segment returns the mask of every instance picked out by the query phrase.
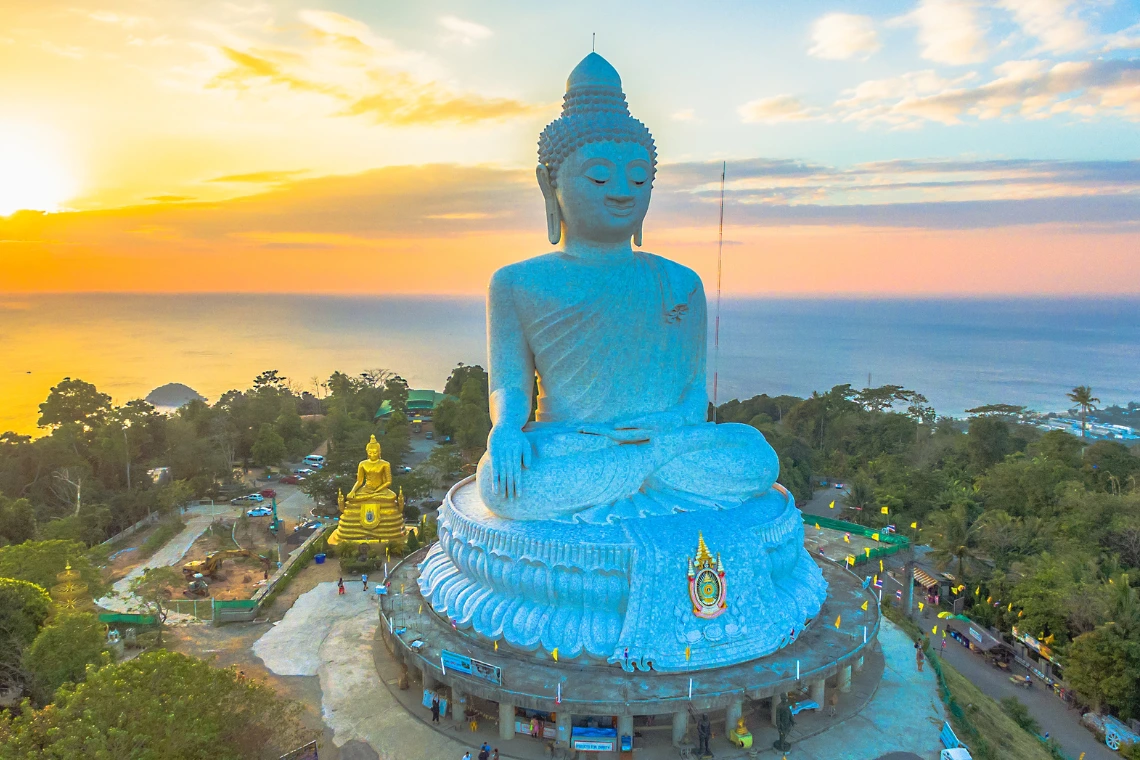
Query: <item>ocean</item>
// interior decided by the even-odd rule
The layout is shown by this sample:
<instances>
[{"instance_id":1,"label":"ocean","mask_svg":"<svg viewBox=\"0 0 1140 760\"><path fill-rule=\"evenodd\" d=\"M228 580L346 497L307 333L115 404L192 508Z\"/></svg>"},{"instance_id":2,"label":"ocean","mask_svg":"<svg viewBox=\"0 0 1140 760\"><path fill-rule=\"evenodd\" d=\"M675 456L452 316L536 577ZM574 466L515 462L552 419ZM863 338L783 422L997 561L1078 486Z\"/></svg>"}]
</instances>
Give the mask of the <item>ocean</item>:
<instances>
[{"instance_id":1,"label":"ocean","mask_svg":"<svg viewBox=\"0 0 1140 760\"><path fill-rule=\"evenodd\" d=\"M439 389L456 363L485 364L484 309L480 298L284 296L278 295L83 295L0 295L0 429L34 434L38 408L52 386L65 376L86 379L121 403L169 382L182 382L214 401L226 390L247 388L259 371L275 369L306 391L336 370L354 374L374 367L396 371L414 387ZM1066 393L1076 385L1090 385L1104 405L1140 400L1140 299L1127 299L892 300L782 299L727 299L723 302L718 367L720 401L762 393L806 395L845 382L857 387L894 383L923 393L942 415L961 415L965 409L987 403L1021 404L1042 412L1067 408ZM714 361L710 316L710 389Z\"/></svg>"}]
</instances>

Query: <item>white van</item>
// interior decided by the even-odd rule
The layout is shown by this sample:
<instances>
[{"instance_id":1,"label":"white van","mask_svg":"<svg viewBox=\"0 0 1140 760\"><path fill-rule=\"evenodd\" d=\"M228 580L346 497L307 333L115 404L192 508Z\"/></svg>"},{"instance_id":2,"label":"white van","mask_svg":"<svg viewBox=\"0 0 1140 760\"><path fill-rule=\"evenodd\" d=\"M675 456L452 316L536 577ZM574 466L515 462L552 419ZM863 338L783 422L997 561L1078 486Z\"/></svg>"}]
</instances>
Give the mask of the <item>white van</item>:
<instances>
[{"instance_id":1,"label":"white van","mask_svg":"<svg viewBox=\"0 0 1140 760\"><path fill-rule=\"evenodd\" d=\"M317 469L322 468L325 463L325 457L318 455L307 455L303 460L304 464Z\"/></svg>"}]
</instances>

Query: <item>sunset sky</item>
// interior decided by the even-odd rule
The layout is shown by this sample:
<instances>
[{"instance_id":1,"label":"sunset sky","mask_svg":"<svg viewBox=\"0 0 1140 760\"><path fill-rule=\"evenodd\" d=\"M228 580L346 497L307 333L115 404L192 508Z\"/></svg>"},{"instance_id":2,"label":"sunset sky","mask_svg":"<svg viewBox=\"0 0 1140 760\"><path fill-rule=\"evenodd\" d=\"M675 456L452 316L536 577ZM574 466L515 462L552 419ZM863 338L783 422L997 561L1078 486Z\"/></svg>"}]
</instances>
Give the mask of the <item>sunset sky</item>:
<instances>
[{"instance_id":1,"label":"sunset sky","mask_svg":"<svg viewBox=\"0 0 1140 760\"><path fill-rule=\"evenodd\" d=\"M5 0L0 6L0 291L282 291L328 293L477 293L494 268L547 249L534 167L537 134L558 112L566 76L592 45L620 71L632 112L653 131L661 160L644 246L714 277L720 161L727 161L725 291L738 295L1140 293L1140 3L1121 0L882 0L878 2L414 2L258 2L199 0Z\"/></svg>"}]
</instances>

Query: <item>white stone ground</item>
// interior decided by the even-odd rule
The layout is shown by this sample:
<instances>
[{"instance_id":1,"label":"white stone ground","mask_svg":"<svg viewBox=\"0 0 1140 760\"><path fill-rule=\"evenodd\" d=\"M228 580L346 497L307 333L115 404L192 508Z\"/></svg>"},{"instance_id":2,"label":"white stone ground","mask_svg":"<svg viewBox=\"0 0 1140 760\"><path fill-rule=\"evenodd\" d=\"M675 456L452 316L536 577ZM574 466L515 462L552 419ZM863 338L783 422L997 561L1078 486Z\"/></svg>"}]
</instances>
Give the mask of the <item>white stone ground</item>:
<instances>
[{"instance_id":1,"label":"white stone ground","mask_svg":"<svg viewBox=\"0 0 1140 760\"><path fill-rule=\"evenodd\" d=\"M335 583L323 583L302 596L279 623L254 644L253 651L278 675L318 675L322 691L322 713L338 748L355 739L368 744L384 760L435 760L460 757L469 747L434 729L406 712L380 680L374 668L372 651L378 618L376 607L357 585L348 584L346 597L337 597ZM928 667L924 673L916 673L912 643L897 627L884 619L880 636L886 666L881 684L868 706L858 715L817 736L798 742L788 754L789 760L872 760L890 752L912 752L923 758L937 758L938 735L944 711L937 696L934 676Z\"/></svg>"},{"instance_id":2,"label":"white stone ground","mask_svg":"<svg viewBox=\"0 0 1140 760\"><path fill-rule=\"evenodd\" d=\"M194 507L184 514L185 526L183 530L158 550L142 564L129 572L125 577L113 584L111 593L95 601L98 606L109 611L123 613L136 613L144 611L142 602L130 592L130 584L148 569L169 566L179 563L196 540L209 526L214 518L210 507ZM169 613L166 624L175 624L198 622L193 616ZM220 515L215 506L215 514Z\"/></svg>"}]
</instances>

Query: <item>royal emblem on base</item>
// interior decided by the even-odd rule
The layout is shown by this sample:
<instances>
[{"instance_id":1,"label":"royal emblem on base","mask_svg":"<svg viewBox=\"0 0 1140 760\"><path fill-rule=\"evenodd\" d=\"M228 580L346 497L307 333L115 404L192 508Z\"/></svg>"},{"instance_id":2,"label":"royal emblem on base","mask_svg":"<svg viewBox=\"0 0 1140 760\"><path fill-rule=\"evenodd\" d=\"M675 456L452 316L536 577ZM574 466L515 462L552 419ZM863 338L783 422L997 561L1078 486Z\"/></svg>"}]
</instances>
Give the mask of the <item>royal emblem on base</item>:
<instances>
[{"instance_id":1,"label":"royal emblem on base","mask_svg":"<svg viewBox=\"0 0 1140 760\"><path fill-rule=\"evenodd\" d=\"M703 538L703 534L699 533L698 551L695 557L688 560L688 579L690 599L692 603L694 615L704 619L713 619L726 610L726 585L725 572L718 553L714 559Z\"/></svg>"}]
</instances>

